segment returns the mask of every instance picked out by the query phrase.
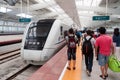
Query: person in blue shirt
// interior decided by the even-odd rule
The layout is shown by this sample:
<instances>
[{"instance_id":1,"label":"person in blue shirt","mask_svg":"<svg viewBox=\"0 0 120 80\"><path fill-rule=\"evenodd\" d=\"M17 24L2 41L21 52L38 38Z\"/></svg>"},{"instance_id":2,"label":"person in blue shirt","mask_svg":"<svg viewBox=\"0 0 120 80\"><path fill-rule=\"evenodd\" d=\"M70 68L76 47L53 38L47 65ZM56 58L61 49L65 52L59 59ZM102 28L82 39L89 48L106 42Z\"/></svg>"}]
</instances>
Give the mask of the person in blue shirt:
<instances>
[{"instance_id":1,"label":"person in blue shirt","mask_svg":"<svg viewBox=\"0 0 120 80\"><path fill-rule=\"evenodd\" d=\"M119 28L115 28L114 31L113 37L112 38L115 45L115 52L119 60L120 60L120 35Z\"/></svg>"},{"instance_id":2,"label":"person in blue shirt","mask_svg":"<svg viewBox=\"0 0 120 80\"><path fill-rule=\"evenodd\" d=\"M116 43L116 47L120 47L120 39L119 28L115 28L114 31L113 38L113 42Z\"/></svg>"},{"instance_id":3,"label":"person in blue shirt","mask_svg":"<svg viewBox=\"0 0 120 80\"><path fill-rule=\"evenodd\" d=\"M78 39L78 46L79 46L81 39L82 33L81 32L76 30L75 36L76 35Z\"/></svg>"}]
</instances>

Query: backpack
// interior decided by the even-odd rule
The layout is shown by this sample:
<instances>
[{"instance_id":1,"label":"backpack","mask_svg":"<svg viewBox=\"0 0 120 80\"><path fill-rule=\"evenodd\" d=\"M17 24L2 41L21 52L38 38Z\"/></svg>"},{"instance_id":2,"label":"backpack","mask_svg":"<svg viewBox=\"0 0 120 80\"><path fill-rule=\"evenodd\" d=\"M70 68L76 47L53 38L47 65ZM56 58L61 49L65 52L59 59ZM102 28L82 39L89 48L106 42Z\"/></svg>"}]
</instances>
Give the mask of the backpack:
<instances>
[{"instance_id":1,"label":"backpack","mask_svg":"<svg viewBox=\"0 0 120 80\"><path fill-rule=\"evenodd\" d=\"M75 36L68 36L68 40L69 38L68 43L68 47L71 48L76 48L76 43Z\"/></svg>"},{"instance_id":2,"label":"backpack","mask_svg":"<svg viewBox=\"0 0 120 80\"><path fill-rule=\"evenodd\" d=\"M86 40L83 42L82 49L82 53L88 55L89 55L89 52L90 54L93 50L92 45L90 40L93 38L91 36L91 39L90 37L88 41L85 37L84 39Z\"/></svg>"}]
</instances>

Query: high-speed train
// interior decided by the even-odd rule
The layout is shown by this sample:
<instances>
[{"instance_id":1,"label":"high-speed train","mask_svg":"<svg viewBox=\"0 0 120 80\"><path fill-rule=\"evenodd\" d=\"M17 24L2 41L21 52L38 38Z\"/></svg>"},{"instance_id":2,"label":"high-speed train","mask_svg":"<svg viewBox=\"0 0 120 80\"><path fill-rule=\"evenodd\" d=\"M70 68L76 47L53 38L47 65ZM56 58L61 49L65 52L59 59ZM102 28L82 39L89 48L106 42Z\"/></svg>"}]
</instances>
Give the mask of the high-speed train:
<instances>
[{"instance_id":1,"label":"high-speed train","mask_svg":"<svg viewBox=\"0 0 120 80\"><path fill-rule=\"evenodd\" d=\"M26 32L25 30L24 35L22 41L21 56L27 63L35 65L42 65L47 61L59 50L65 45L64 32L64 31L68 30L69 26L65 25L60 21L62 20L50 19L43 19L45 20L40 20L37 22L31 22L26 28Z\"/></svg>"}]
</instances>

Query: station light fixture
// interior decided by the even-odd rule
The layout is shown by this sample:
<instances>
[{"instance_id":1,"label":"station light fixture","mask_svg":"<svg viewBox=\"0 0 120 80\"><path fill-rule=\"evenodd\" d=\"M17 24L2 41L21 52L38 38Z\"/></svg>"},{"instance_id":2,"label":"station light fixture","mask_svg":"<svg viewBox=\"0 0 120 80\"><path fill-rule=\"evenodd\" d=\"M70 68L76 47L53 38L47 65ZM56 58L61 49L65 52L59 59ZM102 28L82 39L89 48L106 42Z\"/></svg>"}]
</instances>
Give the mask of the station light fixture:
<instances>
[{"instance_id":1,"label":"station light fixture","mask_svg":"<svg viewBox=\"0 0 120 80\"><path fill-rule=\"evenodd\" d=\"M16 14L16 16L27 18L32 18L33 16L25 14L26 13L19 13L21 14Z\"/></svg>"},{"instance_id":2,"label":"station light fixture","mask_svg":"<svg viewBox=\"0 0 120 80\"><path fill-rule=\"evenodd\" d=\"M48 2L52 1L54 0L42 0Z\"/></svg>"},{"instance_id":3,"label":"station light fixture","mask_svg":"<svg viewBox=\"0 0 120 80\"><path fill-rule=\"evenodd\" d=\"M55 11L57 10L51 7L47 8L53 12L57 12Z\"/></svg>"},{"instance_id":4,"label":"station light fixture","mask_svg":"<svg viewBox=\"0 0 120 80\"><path fill-rule=\"evenodd\" d=\"M79 15L84 14L92 14L90 15L94 14L94 11L78 11L78 13Z\"/></svg>"},{"instance_id":5,"label":"station light fixture","mask_svg":"<svg viewBox=\"0 0 120 80\"><path fill-rule=\"evenodd\" d=\"M44 3L44 1L42 0L38 0L40 3ZM36 1L37 1L37 0L36 0Z\"/></svg>"},{"instance_id":6,"label":"station light fixture","mask_svg":"<svg viewBox=\"0 0 120 80\"><path fill-rule=\"evenodd\" d=\"M76 5L79 6L98 6L102 0L76 0Z\"/></svg>"},{"instance_id":7,"label":"station light fixture","mask_svg":"<svg viewBox=\"0 0 120 80\"><path fill-rule=\"evenodd\" d=\"M114 17L119 18L120 18L120 15L114 15L116 14L110 16Z\"/></svg>"},{"instance_id":8,"label":"station light fixture","mask_svg":"<svg viewBox=\"0 0 120 80\"><path fill-rule=\"evenodd\" d=\"M0 7L0 12L5 13L12 11L12 10L4 7Z\"/></svg>"}]
</instances>

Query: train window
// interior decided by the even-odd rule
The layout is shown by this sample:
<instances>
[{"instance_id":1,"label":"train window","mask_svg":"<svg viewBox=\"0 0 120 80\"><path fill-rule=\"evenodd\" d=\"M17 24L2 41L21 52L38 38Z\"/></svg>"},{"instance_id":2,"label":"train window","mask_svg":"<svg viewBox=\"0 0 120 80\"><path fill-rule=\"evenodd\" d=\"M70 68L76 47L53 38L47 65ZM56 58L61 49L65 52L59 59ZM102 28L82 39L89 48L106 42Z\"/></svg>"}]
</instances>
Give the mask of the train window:
<instances>
[{"instance_id":1,"label":"train window","mask_svg":"<svg viewBox=\"0 0 120 80\"><path fill-rule=\"evenodd\" d=\"M61 25L60 30L60 34L63 35L63 27Z\"/></svg>"},{"instance_id":2,"label":"train window","mask_svg":"<svg viewBox=\"0 0 120 80\"><path fill-rule=\"evenodd\" d=\"M26 36L29 37L36 37L36 26L32 27L28 30L28 34L30 34Z\"/></svg>"},{"instance_id":3,"label":"train window","mask_svg":"<svg viewBox=\"0 0 120 80\"><path fill-rule=\"evenodd\" d=\"M42 25L39 25L36 30L36 35L39 37L45 36L44 37L48 35L50 28L50 26L46 24Z\"/></svg>"},{"instance_id":4,"label":"train window","mask_svg":"<svg viewBox=\"0 0 120 80\"><path fill-rule=\"evenodd\" d=\"M36 26L31 26L28 31L27 36L25 43L24 49L25 47L25 49L38 50L42 50L44 46L48 35L50 31L51 27L53 23L39 23L41 24L37 24Z\"/></svg>"},{"instance_id":5,"label":"train window","mask_svg":"<svg viewBox=\"0 0 120 80\"><path fill-rule=\"evenodd\" d=\"M64 32L64 39L67 35L68 37L68 31L66 29Z\"/></svg>"}]
</instances>

